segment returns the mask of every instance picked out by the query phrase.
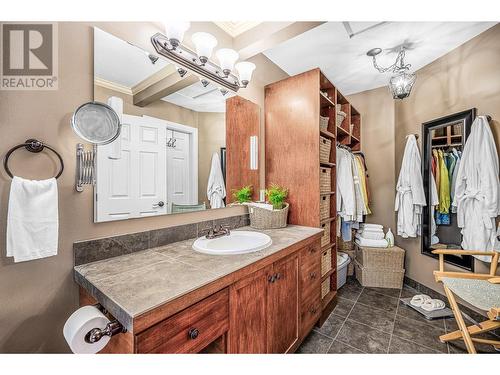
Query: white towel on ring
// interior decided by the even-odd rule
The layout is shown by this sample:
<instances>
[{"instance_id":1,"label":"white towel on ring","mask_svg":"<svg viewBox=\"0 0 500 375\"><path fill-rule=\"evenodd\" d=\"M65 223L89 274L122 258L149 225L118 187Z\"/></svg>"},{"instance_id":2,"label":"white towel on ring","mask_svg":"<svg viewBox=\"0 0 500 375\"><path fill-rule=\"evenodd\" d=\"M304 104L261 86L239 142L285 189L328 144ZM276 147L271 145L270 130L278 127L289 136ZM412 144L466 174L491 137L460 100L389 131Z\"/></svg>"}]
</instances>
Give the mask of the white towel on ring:
<instances>
[{"instance_id":1,"label":"white towel on ring","mask_svg":"<svg viewBox=\"0 0 500 375\"><path fill-rule=\"evenodd\" d=\"M55 178L44 180L28 180L14 176L11 184L7 219L6 246L6 255L14 258L14 262L22 262L56 255L58 248L58 195L57 182Z\"/></svg>"}]
</instances>

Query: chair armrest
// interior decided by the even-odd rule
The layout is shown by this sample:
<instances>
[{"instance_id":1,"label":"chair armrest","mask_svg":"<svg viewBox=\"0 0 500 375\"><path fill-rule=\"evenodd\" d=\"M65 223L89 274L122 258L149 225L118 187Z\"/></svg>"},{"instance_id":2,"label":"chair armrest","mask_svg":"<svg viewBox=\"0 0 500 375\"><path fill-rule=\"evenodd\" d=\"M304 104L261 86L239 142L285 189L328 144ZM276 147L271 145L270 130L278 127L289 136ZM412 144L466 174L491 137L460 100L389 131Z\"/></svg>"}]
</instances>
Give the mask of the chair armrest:
<instances>
[{"instance_id":1,"label":"chair armrest","mask_svg":"<svg viewBox=\"0 0 500 375\"><path fill-rule=\"evenodd\" d=\"M431 251L433 254L437 254L437 255L441 254L446 255L477 255L490 256L494 256L496 252L490 251L476 251L470 250L450 249L439 249Z\"/></svg>"},{"instance_id":2,"label":"chair armrest","mask_svg":"<svg viewBox=\"0 0 500 375\"><path fill-rule=\"evenodd\" d=\"M493 277L495 278L488 279L488 282L495 284L500 284L500 277Z\"/></svg>"}]
</instances>

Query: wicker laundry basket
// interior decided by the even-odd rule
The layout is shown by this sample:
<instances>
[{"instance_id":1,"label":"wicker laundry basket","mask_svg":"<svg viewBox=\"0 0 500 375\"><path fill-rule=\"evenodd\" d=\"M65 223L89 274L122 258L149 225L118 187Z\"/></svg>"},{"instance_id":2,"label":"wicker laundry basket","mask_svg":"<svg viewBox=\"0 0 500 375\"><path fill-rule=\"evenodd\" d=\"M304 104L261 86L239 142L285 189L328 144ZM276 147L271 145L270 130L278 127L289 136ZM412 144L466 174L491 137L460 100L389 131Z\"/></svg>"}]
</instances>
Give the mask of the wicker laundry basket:
<instances>
[{"instance_id":1,"label":"wicker laundry basket","mask_svg":"<svg viewBox=\"0 0 500 375\"><path fill-rule=\"evenodd\" d=\"M327 273L332 269L332 252L331 248L323 252L321 256L321 276L323 276Z\"/></svg>"},{"instance_id":2,"label":"wicker laundry basket","mask_svg":"<svg viewBox=\"0 0 500 375\"><path fill-rule=\"evenodd\" d=\"M405 270L403 269L398 270L382 269L364 267L355 260L355 272L356 278L362 286L369 287L374 287L389 288L400 289L403 287L403 283Z\"/></svg>"},{"instance_id":3,"label":"wicker laundry basket","mask_svg":"<svg viewBox=\"0 0 500 375\"><path fill-rule=\"evenodd\" d=\"M287 220L289 208L289 204L285 202L285 207L281 209L268 210L263 208L253 206L249 206L250 225L252 228L264 230L265 229L274 229L283 228L287 226Z\"/></svg>"},{"instance_id":4,"label":"wicker laundry basket","mask_svg":"<svg viewBox=\"0 0 500 375\"><path fill-rule=\"evenodd\" d=\"M322 247L326 246L330 244L330 230L331 224L330 222L326 222L326 223L321 224L321 228L324 229L324 232L321 238L321 245Z\"/></svg>"},{"instance_id":5,"label":"wicker laundry basket","mask_svg":"<svg viewBox=\"0 0 500 375\"><path fill-rule=\"evenodd\" d=\"M342 123L347 116L347 114L346 113L342 111L338 111L336 115L337 117L337 126L341 126Z\"/></svg>"}]
</instances>

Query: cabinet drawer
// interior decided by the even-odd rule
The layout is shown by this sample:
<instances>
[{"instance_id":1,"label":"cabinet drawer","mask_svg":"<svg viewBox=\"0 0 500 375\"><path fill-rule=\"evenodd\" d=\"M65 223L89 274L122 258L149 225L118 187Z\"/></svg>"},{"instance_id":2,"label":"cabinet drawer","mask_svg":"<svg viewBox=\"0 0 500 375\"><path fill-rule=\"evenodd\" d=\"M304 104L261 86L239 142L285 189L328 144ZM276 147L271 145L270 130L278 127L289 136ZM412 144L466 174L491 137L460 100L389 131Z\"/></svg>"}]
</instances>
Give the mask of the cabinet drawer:
<instances>
[{"instance_id":1,"label":"cabinet drawer","mask_svg":"<svg viewBox=\"0 0 500 375\"><path fill-rule=\"evenodd\" d=\"M228 329L228 314L229 294L227 288L193 305L171 317L159 323L136 336L136 348L138 353L195 353L201 350L225 333Z\"/></svg>"},{"instance_id":2,"label":"cabinet drawer","mask_svg":"<svg viewBox=\"0 0 500 375\"><path fill-rule=\"evenodd\" d=\"M321 281L321 269L319 259L318 261L312 262L308 262L302 265L300 271L300 282L301 300L303 301L308 298L309 298L314 294L319 294L320 287Z\"/></svg>"},{"instance_id":3,"label":"cabinet drawer","mask_svg":"<svg viewBox=\"0 0 500 375\"><path fill-rule=\"evenodd\" d=\"M319 241L313 242L315 243L310 244L303 248L300 252L300 264L301 268L309 267L313 264L319 264L321 260L320 250L320 245Z\"/></svg>"},{"instance_id":4,"label":"cabinet drawer","mask_svg":"<svg viewBox=\"0 0 500 375\"><path fill-rule=\"evenodd\" d=\"M319 288L316 293L310 295L307 299L303 300L300 310L300 320L301 336L303 337L308 334L312 327L317 322L320 317L321 311L321 301L319 292Z\"/></svg>"}]
</instances>

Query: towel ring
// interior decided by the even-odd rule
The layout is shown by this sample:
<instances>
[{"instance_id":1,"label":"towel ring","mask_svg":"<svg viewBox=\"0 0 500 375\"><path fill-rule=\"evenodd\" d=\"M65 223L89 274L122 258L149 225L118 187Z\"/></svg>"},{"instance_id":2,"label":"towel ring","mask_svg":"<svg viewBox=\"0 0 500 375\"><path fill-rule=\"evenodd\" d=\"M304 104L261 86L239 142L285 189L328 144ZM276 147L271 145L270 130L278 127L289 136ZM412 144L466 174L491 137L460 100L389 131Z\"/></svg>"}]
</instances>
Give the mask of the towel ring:
<instances>
[{"instance_id":1,"label":"towel ring","mask_svg":"<svg viewBox=\"0 0 500 375\"><path fill-rule=\"evenodd\" d=\"M28 151L34 153L38 153L42 151L46 148L54 153L58 158L60 162L61 167L59 173L55 177L56 179L60 177L64 169L64 165L63 160L59 153L56 150L40 141L33 139L28 139L22 144L15 146L8 151L5 156L4 161L4 168L7 174L13 179L13 175L10 170L8 166L8 162L9 158L14 151L23 147Z\"/></svg>"}]
</instances>

